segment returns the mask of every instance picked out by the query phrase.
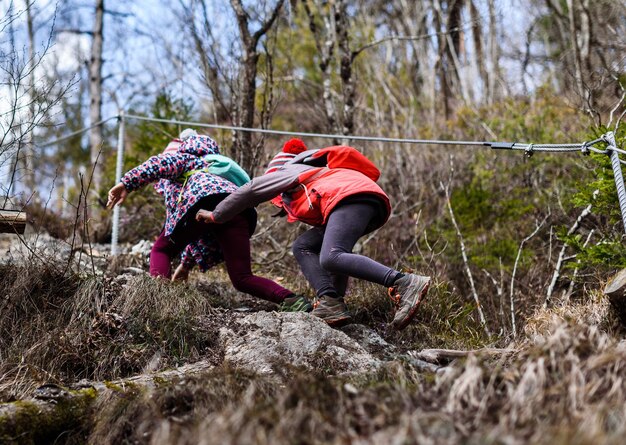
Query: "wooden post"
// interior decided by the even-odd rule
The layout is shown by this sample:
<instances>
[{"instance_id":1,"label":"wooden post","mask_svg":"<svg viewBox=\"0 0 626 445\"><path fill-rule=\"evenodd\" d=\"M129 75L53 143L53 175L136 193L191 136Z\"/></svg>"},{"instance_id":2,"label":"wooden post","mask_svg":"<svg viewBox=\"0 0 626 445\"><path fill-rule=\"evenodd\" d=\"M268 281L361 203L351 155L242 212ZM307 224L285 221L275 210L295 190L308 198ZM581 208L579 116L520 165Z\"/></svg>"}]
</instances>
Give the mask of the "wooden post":
<instances>
[{"instance_id":1,"label":"wooden post","mask_svg":"<svg viewBox=\"0 0 626 445\"><path fill-rule=\"evenodd\" d=\"M15 210L0 210L0 233L8 233L23 234L26 226L27 218L26 213L21 211Z\"/></svg>"},{"instance_id":2,"label":"wooden post","mask_svg":"<svg viewBox=\"0 0 626 445\"><path fill-rule=\"evenodd\" d=\"M626 326L626 269L622 269L609 280L604 289L604 293L608 298L617 316L620 320L622 324Z\"/></svg>"}]
</instances>

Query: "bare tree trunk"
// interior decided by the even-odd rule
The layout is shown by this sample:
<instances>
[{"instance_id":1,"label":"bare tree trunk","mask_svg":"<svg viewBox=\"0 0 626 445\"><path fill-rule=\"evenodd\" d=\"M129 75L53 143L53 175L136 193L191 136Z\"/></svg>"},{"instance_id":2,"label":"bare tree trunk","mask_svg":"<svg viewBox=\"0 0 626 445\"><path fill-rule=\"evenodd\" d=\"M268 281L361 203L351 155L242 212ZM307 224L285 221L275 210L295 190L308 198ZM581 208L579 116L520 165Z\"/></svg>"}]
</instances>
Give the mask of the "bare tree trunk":
<instances>
[{"instance_id":1,"label":"bare tree trunk","mask_svg":"<svg viewBox=\"0 0 626 445\"><path fill-rule=\"evenodd\" d=\"M97 0L96 4L90 60L89 66L90 124L93 125L102 120L102 68L103 62L102 58L103 48L103 32L104 0ZM93 189L97 194L102 183L103 165L99 160L104 140L102 126L98 125L90 129L89 133L90 151L90 162L94 166Z\"/></svg>"},{"instance_id":2,"label":"bare tree trunk","mask_svg":"<svg viewBox=\"0 0 626 445\"><path fill-rule=\"evenodd\" d=\"M460 28L461 24L461 16L464 0L452 0L448 2L447 19L445 28L447 44L446 60L454 65L454 69L448 68L448 77L454 89L453 92L460 96L465 100L467 99L463 82L463 75L461 62L462 48L462 41ZM439 0L437 0L440 10Z\"/></svg>"},{"instance_id":3,"label":"bare tree trunk","mask_svg":"<svg viewBox=\"0 0 626 445\"><path fill-rule=\"evenodd\" d=\"M335 26L333 22L334 17L332 15L320 14L324 24L324 30L319 29L316 23L315 16L309 4L308 0L301 0L309 21L309 28L314 38L319 57L319 61L318 66L321 72L323 93L323 102L328 131L332 133L338 133L335 105L332 99L331 64L334 53L335 43ZM333 141L336 144L340 141Z\"/></svg>"},{"instance_id":4,"label":"bare tree trunk","mask_svg":"<svg viewBox=\"0 0 626 445\"><path fill-rule=\"evenodd\" d=\"M340 67L340 75L342 82L343 110L342 129L342 135L348 135L353 134L354 130L355 96L355 86L352 67L355 55L350 49L349 34L349 26L347 7L345 0L337 0L335 4L335 18L337 43L341 52Z\"/></svg>"},{"instance_id":5,"label":"bare tree trunk","mask_svg":"<svg viewBox=\"0 0 626 445\"><path fill-rule=\"evenodd\" d=\"M25 152L23 157L25 172L25 184L30 194L35 190L34 167L34 163L35 157L33 139L35 112L35 104L36 96L34 68L35 60L35 42L33 25L32 10L33 1L26 0L26 13L28 41L28 53L29 57L28 64L28 72L29 84L27 90L27 98L29 105L27 123L27 127L31 127L26 131L25 138Z\"/></svg>"},{"instance_id":6,"label":"bare tree trunk","mask_svg":"<svg viewBox=\"0 0 626 445\"><path fill-rule=\"evenodd\" d=\"M577 37L576 14L574 0L567 0L570 45L573 50L573 58L575 73L575 79L577 91L581 101L585 101L585 92L582 71L581 55Z\"/></svg>"},{"instance_id":7,"label":"bare tree trunk","mask_svg":"<svg viewBox=\"0 0 626 445\"><path fill-rule=\"evenodd\" d=\"M245 10L241 0L231 0L231 5L235 13L243 47L243 57L241 65L239 86L240 90L237 94L233 116L235 125L249 128L254 126L257 67L259 55L257 48L259 41L269 30L276 20L285 0L278 0L268 18L263 21L260 28L252 34L249 29L249 15ZM252 172L257 164L260 153L260 146L254 148L252 142L252 134L248 132L234 132L234 138L233 155L237 162L248 172Z\"/></svg>"},{"instance_id":8,"label":"bare tree trunk","mask_svg":"<svg viewBox=\"0 0 626 445\"><path fill-rule=\"evenodd\" d=\"M473 55L474 61L481 79L480 80L483 101L487 96L485 93L489 84L490 74L486 68L485 61L485 56L483 46L482 33L481 35L482 27L482 22L480 14L475 5L474 0L469 0L469 8L471 21L473 22L472 29L472 33L474 50ZM479 91L475 90L476 94Z\"/></svg>"},{"instance_id":9,"label":"bare tree trunk","mask_svg":"<svg viewBox=\"0 0 626 445\"><path fill-rule=\"evenodd\" d=\"M435 65L435 69L439 82L439 86L442 99L441 99L444 109L444 117L449 120L451 112L449 102L450 98L450 90L448 81L448 77L446 74L447 68L446 47L447 45L446 40L442 26L442 13L439 0L433 0L433 23L435 30L438 34L437 39L437 43L438 53Z\"/></svg>"},{"instance_id":10,"label":"bare tree trunk","mask_svg":"<svg viewBox=\"0 0 626 445\"><path fill-rule=\"evenodd\" d=\"M491 72L488 80L487 89L487 103L492 104L496 98L496 81L500 79L500 68L499 64L500 60L500 50L497 37L497 20L495 6L495 0L488 0L489 20L489 51L491 63Z\"/></svg>"}]
</instances>

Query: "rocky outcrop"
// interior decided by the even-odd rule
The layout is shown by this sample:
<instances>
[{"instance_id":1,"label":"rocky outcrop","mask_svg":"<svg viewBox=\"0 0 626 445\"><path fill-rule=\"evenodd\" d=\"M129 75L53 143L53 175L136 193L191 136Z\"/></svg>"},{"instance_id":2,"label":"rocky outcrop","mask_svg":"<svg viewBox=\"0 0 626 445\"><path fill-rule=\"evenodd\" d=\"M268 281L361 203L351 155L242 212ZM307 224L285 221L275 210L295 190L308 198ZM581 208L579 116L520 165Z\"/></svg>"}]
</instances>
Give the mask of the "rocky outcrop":
<instances>
[{"instance_id":1,"label":"rocky outcrop","mask_svg":"<svg viewBox=\"0 0 626 445\"><path fill-rule=\"evenodd\" d=\"M308 314L297 313L258 312L241 318L237 323L239 329L224 328L220 330L220 339L225 351L224 361L228 365L264 374L282 374L286 368L293 367L314 370L324 370L331 374L349 374L370 372L379 368L382 362L375 357L356 341L340 330L333 329L320 319Z\"/></svg>"}]
</instances>

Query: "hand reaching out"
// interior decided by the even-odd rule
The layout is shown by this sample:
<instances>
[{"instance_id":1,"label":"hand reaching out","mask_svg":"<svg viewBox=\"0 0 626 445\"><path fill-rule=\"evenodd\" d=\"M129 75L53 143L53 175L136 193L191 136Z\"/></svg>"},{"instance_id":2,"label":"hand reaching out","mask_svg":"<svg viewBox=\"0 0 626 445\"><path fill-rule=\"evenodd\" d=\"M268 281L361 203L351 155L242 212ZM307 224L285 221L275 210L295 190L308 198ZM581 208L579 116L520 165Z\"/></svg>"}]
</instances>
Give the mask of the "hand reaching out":
<instances>
[{"instance_id":1,"label":"hand reaching out","mask_svg":"<svg viewBox=\"0 0 626 445\"><path fill-rule=\"evenodd\" d=\"M108 194L107 208L113 208L115 205L120 204L125 200L129 193L122 182L118 183L118 184L111 188Z\"/></svg>"}]
</instances>

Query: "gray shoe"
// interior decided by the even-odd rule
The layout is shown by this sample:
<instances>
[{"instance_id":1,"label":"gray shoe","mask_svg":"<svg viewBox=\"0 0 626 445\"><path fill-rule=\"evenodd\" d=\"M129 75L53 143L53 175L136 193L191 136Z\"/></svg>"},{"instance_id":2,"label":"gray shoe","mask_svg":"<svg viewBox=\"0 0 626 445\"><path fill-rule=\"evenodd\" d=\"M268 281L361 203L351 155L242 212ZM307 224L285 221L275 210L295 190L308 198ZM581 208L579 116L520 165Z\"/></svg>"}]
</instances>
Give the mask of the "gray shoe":
<instances>
[{"instance_id":1,"label":"gray shoe","mask_svg":"<svg viewBox=\"0 0 626 445\"><path fill-rule=\"evenodd\" d=\"M335 326L346 323L351 319L351 315L342 297L331 297L327 295L323 295L317 299L314 305L314 310L310 313L324 320L329 326Z\"/></svg>"},{"instance_id":2,"label":"gray shoe","mask_svg":"<svg viewBox=\"0 0 626 445\"><path fill-rule=\"evenodd\" d=\"M408 274L399 279L393 287L389 289L389 295L396 304L396 312L392 324L395 329L400 330L405 328L415 315L420 304L426 295L431 281L430 277L413 274Z\"/></svg>"}]
</instances>

